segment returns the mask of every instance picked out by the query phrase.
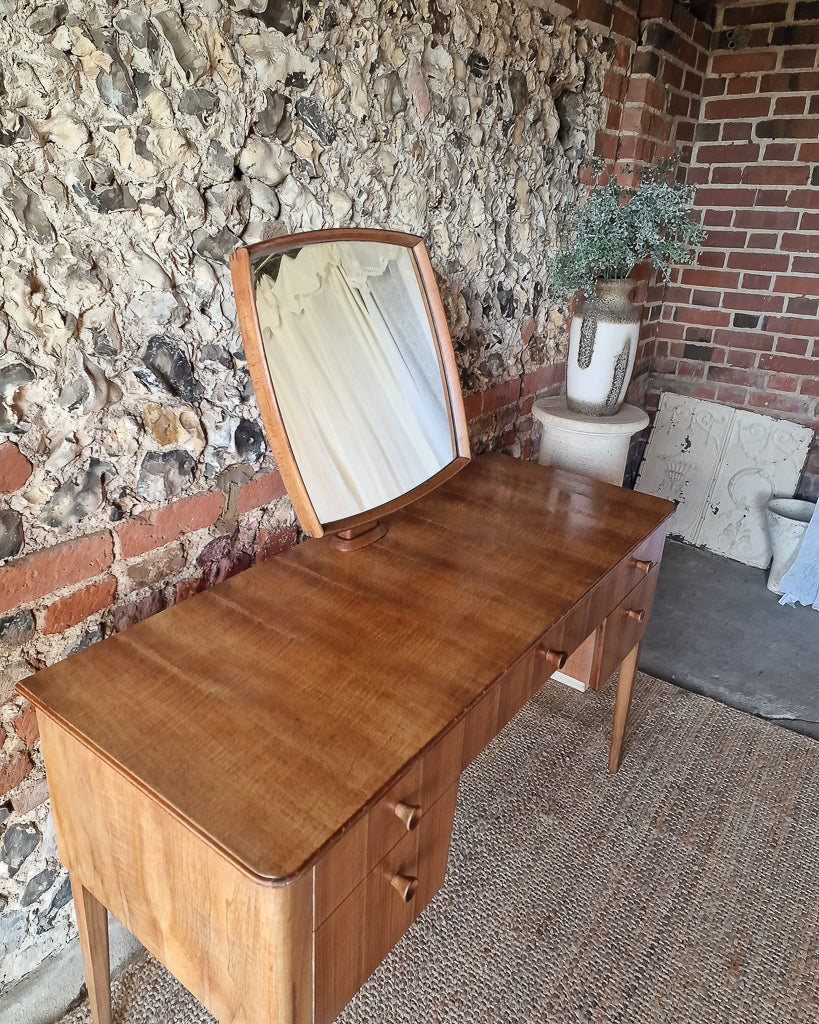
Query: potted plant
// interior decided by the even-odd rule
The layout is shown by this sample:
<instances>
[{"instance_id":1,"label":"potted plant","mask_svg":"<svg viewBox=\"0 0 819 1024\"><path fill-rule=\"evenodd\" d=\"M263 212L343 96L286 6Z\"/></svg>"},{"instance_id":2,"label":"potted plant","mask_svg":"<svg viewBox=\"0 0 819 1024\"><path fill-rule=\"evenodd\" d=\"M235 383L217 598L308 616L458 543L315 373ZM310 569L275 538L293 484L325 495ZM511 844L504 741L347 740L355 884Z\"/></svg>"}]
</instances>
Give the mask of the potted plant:
<instances>
[{"instance_id":1,"label":"potted plant","mask_svg":"<svg viewBox=\"0 0 819 1024\"><path fill-rule=\"evenodd\" d=\"M637 187L622 187L613 174L602 184L603 162L593 164L595 186L568 209L559 246L549 265L549 295L555 301L582 296L586 299L575 309L570 329L567 363L567 403L570 410L600 416L614 415L623 403L633 368L639 331L639 314L628 298L635 283L627 279L634 267L649 260L668 282L672 265L692 263L706 233L691 216L694 188L673 179L676 159L645 168Z\"/></svg>"}]
</instances>

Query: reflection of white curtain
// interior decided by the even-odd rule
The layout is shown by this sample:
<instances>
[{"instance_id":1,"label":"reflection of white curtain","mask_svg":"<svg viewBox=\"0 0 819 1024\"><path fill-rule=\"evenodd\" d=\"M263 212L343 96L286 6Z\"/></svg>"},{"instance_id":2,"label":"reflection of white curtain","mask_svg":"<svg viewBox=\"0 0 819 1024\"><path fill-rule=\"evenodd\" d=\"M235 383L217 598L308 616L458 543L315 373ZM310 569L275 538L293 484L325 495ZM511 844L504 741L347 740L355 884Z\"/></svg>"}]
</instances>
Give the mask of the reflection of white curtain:
<instances>
[{"instance_id":1,"label":"reflection of white curtain","mask_svg":"<svg viewBox=\"0 0 819 1024\"><path fill-rule=\"evenodd\" d=\"M454 457L448 413L428 318L408 249L362 242L318 243L301 248L295 259L283 256L276 280L263 274L256 285L256 300L265 350L277 399L294 454L319 520L328 523L385 503L431 477Z\"/></svg>"}]
</instances>

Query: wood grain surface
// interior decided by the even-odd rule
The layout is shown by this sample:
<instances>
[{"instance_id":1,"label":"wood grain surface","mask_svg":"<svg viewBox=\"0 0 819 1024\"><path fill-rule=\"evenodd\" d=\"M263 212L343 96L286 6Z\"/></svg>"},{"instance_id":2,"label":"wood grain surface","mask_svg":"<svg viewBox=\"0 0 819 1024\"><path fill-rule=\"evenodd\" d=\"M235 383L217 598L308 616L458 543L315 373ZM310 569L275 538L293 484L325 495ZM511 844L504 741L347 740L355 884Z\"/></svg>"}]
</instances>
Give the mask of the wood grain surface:
<instances>
[{"instance_id":1,"label":"wood grain surface","mask_svg":"<svg viewBox=\"0 0 819 1024\"><path fill-rule=\"evenodd\" d=\"M376 544L350 555L332 550L322 539L308 542L161 613L19 684L20 691L248 876L276 886L299 875L386 793L401 773L464 715L505 671L530 654L549 628L559 628L601 582L614 605L628 593L621 563L674 511L668 502L563 471L499 456L484 456L410 507L388 517L388 534ZM473 756L480 725L475 717L460 762Z\"/></svg>"}]
</instances>

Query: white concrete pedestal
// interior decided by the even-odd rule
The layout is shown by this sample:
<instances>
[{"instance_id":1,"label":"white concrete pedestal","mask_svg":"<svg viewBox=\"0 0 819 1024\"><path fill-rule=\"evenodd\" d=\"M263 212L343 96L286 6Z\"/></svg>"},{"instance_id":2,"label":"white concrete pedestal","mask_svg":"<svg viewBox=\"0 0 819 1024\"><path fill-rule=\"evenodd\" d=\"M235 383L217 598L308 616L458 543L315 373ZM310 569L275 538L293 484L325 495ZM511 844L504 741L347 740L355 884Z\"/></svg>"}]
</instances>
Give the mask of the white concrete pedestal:
<instances>
[{"instance_id":1,"label":"white concrete pedestal","mask_svg":"<svg viewBox=\"0 0 819 1024\"><path fill-rule=\"evenodd\" d=\"M542 424L542 436L538 461L542 465L552 465L582 473L613 484L622 485L631 437L650 423L648 415L637 407L626 404L613 416L597 417L570 411L564 397L545 399L534 403L533 414Z\"/></svg>"}]
</instances>

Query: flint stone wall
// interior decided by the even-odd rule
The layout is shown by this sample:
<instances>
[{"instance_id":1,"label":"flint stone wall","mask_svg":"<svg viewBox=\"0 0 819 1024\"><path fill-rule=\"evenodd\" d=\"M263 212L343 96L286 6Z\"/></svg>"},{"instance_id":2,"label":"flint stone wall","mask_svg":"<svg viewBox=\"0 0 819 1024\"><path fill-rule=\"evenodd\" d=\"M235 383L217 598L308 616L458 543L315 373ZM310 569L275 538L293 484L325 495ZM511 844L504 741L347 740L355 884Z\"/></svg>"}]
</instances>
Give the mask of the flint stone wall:
<instances>
[{"instance_id":1,"label":"flint stone wall","mask_svg":"<svg viewBox=\"0 0 819 1024\"><path fill-rule=\"evenodd\" d=\"M605 114L600 88L614 49L610 39L549 14L549 4L403 0L389 3L306 0L97 3L0 0L0 581L25 577L26 559L68 541L102 537L104 577L70 602L70 587L31 591L17 607L7 593L0 628L3 657L0 693L0 861L0 992L73 934L66 877L57 860L31 710L11 694L15 681L296 539L291 508L268 484L274 467L261 430L236 323L226 258L236 245L291 231L345 225L390 227L424 235L443 294L466 395L558 359L564 322L542 302L544 256L554 242L557 217ZM123 546L122 524L159 521L165 505L219 491L224 508L157 542L145 556Z\"/></svg>"}]
</instances>

